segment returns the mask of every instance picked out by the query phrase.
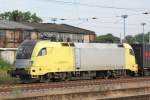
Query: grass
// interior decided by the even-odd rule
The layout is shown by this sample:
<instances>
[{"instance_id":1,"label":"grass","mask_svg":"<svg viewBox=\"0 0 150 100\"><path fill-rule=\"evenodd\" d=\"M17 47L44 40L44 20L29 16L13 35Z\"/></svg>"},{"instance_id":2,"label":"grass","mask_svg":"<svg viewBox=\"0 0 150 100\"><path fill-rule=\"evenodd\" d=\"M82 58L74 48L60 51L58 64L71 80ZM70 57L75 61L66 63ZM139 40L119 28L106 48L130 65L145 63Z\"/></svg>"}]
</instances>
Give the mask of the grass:
<instances>
[{"instance_id":1,"label":"grass","mask_svg":"<svg viewBox=\"0 0 150 100\"><path fill-rule=\"evenodd\" d=\"M9 62L6 61L0 58L0 69L7 70L14 68L14 65L9 63Z\"/></svg>"},{"instance_id":2,"label":"grass","mask_svg":"<svg viewBox=\"0 0 150 100\"><path fill-rule=\"evenodd\" d=\"M11 64L6 61L4 61L4 60L0 58L0 84L14 84L19 82L19 78L14 78L10 76L7 72L9 70L10 70L14 69L14 65Z\"/></svg>"},{"instance_id":3,"label":"grass","mask_svg":"<svg viewBox=\"0 0 150 100\"><path fill-rule=\"evenodd\" d=\"M14 84L19 82L19 78L15 78L11 77L8 73L7 75L7 70L0 70L0 84Z\"/></svg>"}]
</instances>

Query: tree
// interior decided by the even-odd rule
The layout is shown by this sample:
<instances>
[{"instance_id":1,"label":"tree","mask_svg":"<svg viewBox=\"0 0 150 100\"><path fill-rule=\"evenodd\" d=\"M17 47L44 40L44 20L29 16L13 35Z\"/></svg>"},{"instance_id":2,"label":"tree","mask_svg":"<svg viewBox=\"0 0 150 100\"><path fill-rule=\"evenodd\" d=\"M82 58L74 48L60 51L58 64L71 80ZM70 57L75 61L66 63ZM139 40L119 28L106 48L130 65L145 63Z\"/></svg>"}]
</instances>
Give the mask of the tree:
<instances>
[{"instance_id":1,"label":"tree","mask_svg":"<svg viewBox=\"0 0 150 100\"><path fill-rule=\"evenodd\" d=\"M143 42L142 39L142 34L139 34L135 35L135 41L138 43L142 43ZM144 43L148 43L149 41L149 36L150 32L149 32L145 34L144 35Z\"/></svg>"},{"instance_id":2,"label":"tree","mask_svg":"<svg viewBox=\"0 0 150 100\"><path fill-rule=\"evenodd\" d=\"M143 43L142 39L143 35L143 34L140 33L134 36L130 35L126 36L127 43L131 44L138 43ZM144 37L144 43L148 43L149 42L149 38L150 32L146 33L145 32Z\"/></svg>"},{"instance_id":3,"label":"tree","mask_svg":"<svg viewBox=\"0 0 150 100\"><path fill-rule=\"evenodd\" d=\"M106 43L119 43L120 41L120 39L119 38L114 36L110 33L109 33L105 35L101 35L95 38L97 39L93 42ZM127 35L126 38L126 42L130 44L138 43L142 43L142 34L140 33L136 35ZM150 32L146 33L144 35L144 43L149 43L149 40Z\"/></svg>"},{"instance_id":4,"label":"tree","mask_svg":"<svg viewBox=\"0 0 150 100\"><path fill-rule=\"evenodd\" d=\"M138 34L133 37L135 37L135 41L138 43L142 43L142 34ZM145 36L144 35L144 37L145 37Z\"/></svg>"},{"instance_id":5,"label":"tree","mask_svg":"<svg viewBox=\"0 0 150 100\"><path fill-rule=\"evenodd\" d=\"M131 35L127 35L126 38L127 43L132 44L136 42L135 39L135 37Z\"/></svg>"},{"instance_id":6,"label":"tree","mask_svg":"<svg viewBox=\"0 0 150 100\"><path fill-rule=\"evenodd\" d=\"M35 14L36 13L31 14L29 11L25 12L17 11L19 10L15 10L11 12L7 11L9 12L5 12L0 14L0 18L4 20L16 21L21 22L42 22L42 19Z\"/></svg>"},{"instance_id":7,"label":"tree","mask_svg":"<svg viewBox=\"0 0 150 100\"><path fill-rule=\"evenodd\" d=\"M96 38L95 42L104 43L116 43L117 41L117 43L121 40L119 38L114 36L110 33L109 33L105 35L101 35Z\"/></svg>"}]
</instances>

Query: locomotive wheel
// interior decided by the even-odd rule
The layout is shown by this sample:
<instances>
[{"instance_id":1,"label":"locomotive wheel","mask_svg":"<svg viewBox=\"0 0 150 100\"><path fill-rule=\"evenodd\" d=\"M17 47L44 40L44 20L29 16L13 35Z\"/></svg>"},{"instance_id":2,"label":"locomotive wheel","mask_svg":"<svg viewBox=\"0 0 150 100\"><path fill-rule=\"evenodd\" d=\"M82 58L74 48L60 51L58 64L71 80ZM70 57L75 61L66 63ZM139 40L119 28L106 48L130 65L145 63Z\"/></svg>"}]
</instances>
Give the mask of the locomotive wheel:
<instances>
[{"instance_id":1,"label":"locomotive wheel","mask_svg":"<svg viewBox=\"0 0 150 100\"><path fill-rule=\"evenodd\" d=\"M106 71L105 76L104 74L104 79L109 79L110 78L112 74L111 71Z\"/></svg>"},{"instance_id":2,"label":"locomotive wheel","mask_svg":"<svg viewBox=\"0 0 150 100\"><path fill-rule=\"evenodd\" d=\"M114 71L106 71L105 76L104 74L104 79L110 79L111 78L116 79L117 77L116 72Z\"/></svg>"},{"instance_id":3,"label":"locomotive wheel","mask_svg":"<svg viewBox=\"0 0 150 100\"><path fill-rule=\"evenodd\" d=\"M51 81L52 79L51 74L47 73L49 74L47 74L40 76L40 82L45 83L47 83Z\"/></svg>"},{"instance_id":4,"label":"locomotive wheel","mask_svg":"<svg viewBox=\"0 0 150 100\"><path fill-rule=\"evenodd\" d=\"M65 81L73 80L72 79L72 74L73 73L70 72L66 73L66 76Z\"/></svg>"},{"instance_id":5,"label":"locomotive wheel","mask_svg":"<svg viewBox=\"0 0 150 100\"><path fill-rule=\"evenodd\" d=\"M20 83L26 83L24 84L31 83L35 82L35 80L32 80L29 76L24 75L19 77L20 79Z\"/></svg>"}]
</instances>

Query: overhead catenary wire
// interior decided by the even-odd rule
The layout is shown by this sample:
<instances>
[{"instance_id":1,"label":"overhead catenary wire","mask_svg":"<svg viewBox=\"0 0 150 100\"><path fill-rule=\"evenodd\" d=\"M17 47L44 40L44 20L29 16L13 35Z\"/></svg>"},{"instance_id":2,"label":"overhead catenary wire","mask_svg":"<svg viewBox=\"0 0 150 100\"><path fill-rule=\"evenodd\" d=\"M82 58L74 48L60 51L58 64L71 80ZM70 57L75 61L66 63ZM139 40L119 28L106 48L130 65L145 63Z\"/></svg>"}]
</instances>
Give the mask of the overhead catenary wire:
<instances>
[{"instance_id":1,"label":"overhead catenary wire","mask_svg":"<svg viewBox=\"0 0 150 100\"><path fill-rule=\"evenodd\" d=\"M138 11L144 11L146 9L150 9L148 8L128 8L122 7L108 6L98 5L83 3L78 2L74 2L59 0L49 0L49 1L57 3L65 4L70 5L76 5L90 7L95 7L99 8L112 9L125 10L137 12Z\"/></svg>"},{"instance_id":2,"label":"overhead catenary wire","mask_svg":"<svg viewBox=\"0 0 150 100\"><path fill-rule=\"evenodd\" d=\"M121 15L116 15L118 16L109 16L95 17L81 18L82 17L76 18L56 18L58 22L59 21L61 20L62 21L69 20L73 21L74 20L75 21L80 20L78 21L83 20L88 20L86 21L92 20L105 19L117 18L121 18ZM146 15L150 14L150 13L148 10L147 12L143 12L130 14L126 14L130 17L133 16L141 15L145 14ZM51 20L52 19L56 17L40 17L43 19ZM114 23L116 23L122 19L118 19L120 20L116 20L118 21Z\"/></svg>"},{"instance_id":3,"label":"overhead catenary wire","mask_svg":"<svg viewBox=\"0 0 150 100\"><path fill-rule=\"evenodd\" d=\"M79 22L76 24L77 26L82 24L87 23L94 21L102 23L117 24L121 22L122 23L121 15L115 15L117 16L113 15L115 16L104 16L94 17L96 16L91 17L87 17L81 18L82 17L72 18L66 18L68 17L64 18L56 18L58 22L59 21L72 21L70 22L75 21L81 21L83 22ZM129 17L142 15L146 15L150 14L150 12L148 11L142 11L140 12L127 14ZM108 22L110 21L103 21L100 19L112 19L113 18L117 18L116 21ZM140 23L136 24L126 24L131 27L127 27L132 29L134 29L132 28L136 29L134 28ZM111 29L113 27L105 26L106 27L101 26L103 28ZM41 17L43 18L51 20L51 18L54 18L52 17ZM123 28L121 27L117 27L117 29L119 28ZM119 18L121 19L118 19Z\"/></svg>"},{"instance_id":4,"label":"overhead catenary wire","mask_svg":"<svg viewBox=\"0 0 150 100\"><path fill-rule=\"evenodd\" d=\"M145 18L144 17L139 15L150 14L150 12L146 12L149 11L150 11L150 8L142 7L128 7L126 6L122 7L124 6L110 5L110 6L102 4L103 3L95 3L95 4L87 2L76 0L46 0L50 2L50 3L54 3L60 6L64 6L68 5L74 8L74 7L78 7L82 6L87 8L98 8L95 10L101 9L101 8L105 10L106 9L113 11L111 10L113 10L117 12L116 14L108 16L100 16L102 15L98 16L90 14L95 17L87 17L81 18L81 15L75 15L77 16L76 18L68 17L62 18L64 17L56 17L57 19L56 23L57 22L59 24L63 23L70 24L71 22L72 26L74 24L79 25L79 26L83 24L83 27L85 23L87 25L85 26L91 25L91 23L93 24L97 22L101 23L103 23L99 25L106 25L107 23L107 26L111 25L111 27L116 25L112 25L114 24L121 25L123 21L123 19L121 19L121 15L127 14L130 17L134 17L136 16L137 18L141 17ZM138 20L136 24L134 24L130 23L132 22L128 23L127 24L128 29L130 27L137 27L138 25L139 29L138 29L140 32L140 28L139 26L140 20ZM51 18L50 17L47 17L43 19L48 19L46 20L51 21ZM119 15L117 14L118 12L116 11L119 11ZM100 24L96 24L96 26L98 25ZM126 20L128 21L131 19ZM74 11L70 12L73 13L73 12ZM76 10L78 10L77 8ZM90 9L92 10L94 9Z\"/></svg>"}]
</instances>

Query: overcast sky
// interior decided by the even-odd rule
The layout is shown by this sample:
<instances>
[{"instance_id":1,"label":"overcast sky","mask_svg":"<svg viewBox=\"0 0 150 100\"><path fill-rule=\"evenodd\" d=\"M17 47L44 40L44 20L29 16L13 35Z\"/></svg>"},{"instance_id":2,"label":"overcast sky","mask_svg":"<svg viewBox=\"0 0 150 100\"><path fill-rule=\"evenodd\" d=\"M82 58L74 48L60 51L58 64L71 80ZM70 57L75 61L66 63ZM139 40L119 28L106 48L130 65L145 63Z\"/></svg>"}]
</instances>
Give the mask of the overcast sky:
<instances>
[{"instance_id":1,"label":"overcast sky","mask_svg":"<svg viewBox=\"0 0 150 100\"><path fill-rule=\"evenodd\" d=\"M56 23L60 24L63 23L69 24L94 31L99 35L108 33L112 33L117 36L120 36L120 33L123 33L123 20L120 16L124 14L128 14L128 18L126 20L126 34L129 35L129 34L134 35L142 32L142 27L140 23L145 22L148 24L145 27L145 32L146 32L150 31L150 15L145 15L141 13L148 12L150 12L150 0L0 0L0 13L2 13L6 11L10 11L18 9L18 10L25 11L30 11L33 13L35 13L42 18L44 22L52 23L51 18L56 18L60 19L63 18L68 19L63 21L59 20ZM92 19L93 17L98 18L96 19Z\"/></svg>"}]
</instances>

